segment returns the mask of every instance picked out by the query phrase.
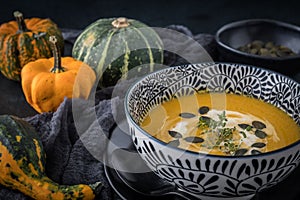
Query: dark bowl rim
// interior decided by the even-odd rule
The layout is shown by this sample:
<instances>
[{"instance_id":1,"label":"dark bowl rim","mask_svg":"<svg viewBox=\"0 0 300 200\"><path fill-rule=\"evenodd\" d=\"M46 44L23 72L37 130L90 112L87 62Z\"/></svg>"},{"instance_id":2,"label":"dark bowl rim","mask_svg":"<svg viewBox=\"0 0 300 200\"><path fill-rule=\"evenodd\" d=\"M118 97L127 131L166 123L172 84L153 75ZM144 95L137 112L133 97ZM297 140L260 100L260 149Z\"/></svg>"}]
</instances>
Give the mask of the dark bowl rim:
<instances>
[{"instance_id":1,"label":"dark bowl rim","mask_svg":"<svg viewBox=\"0 0 300 200\"><path fill-rule=\"evenodd\" d=\"M230 46L225 44L221 39L221 34L230 29L240 27L247 26L247 24L253 24L268 23L277 26L282 27L299 32L300 34L300 26L285 22L272 19L260 18L256 18L258 19L248 19L236 21L225 24L218 29L215 35L215 40L218 45L223 48L236 54L241 55L246 57L250 57L263 60L283 61L290 60L300 59L300 54L284 57L266 57L258 55L246 53L247 52L240 51Z\"/></svg>"},{"instance_id":2,"label":"dark bowl rim","mask_svg":"<svg viewBox=\"0 0 300 200\"><path fill-rule=\"evenodd\" d=\"M124 100L124 104L126 120L130 120L133 125L138 129L139 129L141 133L151 140L167 148L170 148L177 151L190 154L194 156L199 156L212 158L227 159L241 159L246 158L248 159L262 157L266 157L270 155L275 155L287 150L291 149L295 146L299 145L300 143L300 139L286 146L274 150L259 154L253 155L243 155L235 156L219 155L215 155L207 153L202 153L188 150L171 146L167 146L167 143L164 142L156 138L142 128L136 123L132 117L129 112L128 103L128 99L131 92L138 83L143 79L153 74L161 72L167 69L165 68L153 72L146 75L140 78L131 84L127 91L126 92ZM286 78L300 85L300 83L289 77L280 73L267 69L266 69L252 65L244 64L229 62L205 62L201 63L190 64L188 65L207 64L226 64L238 66L243 66L255 68L272 73L273 73ZM180 67L180 65L172 67L173 68ZM130 135L132 134L130 130Z\"/></svg>"}]
</instances>

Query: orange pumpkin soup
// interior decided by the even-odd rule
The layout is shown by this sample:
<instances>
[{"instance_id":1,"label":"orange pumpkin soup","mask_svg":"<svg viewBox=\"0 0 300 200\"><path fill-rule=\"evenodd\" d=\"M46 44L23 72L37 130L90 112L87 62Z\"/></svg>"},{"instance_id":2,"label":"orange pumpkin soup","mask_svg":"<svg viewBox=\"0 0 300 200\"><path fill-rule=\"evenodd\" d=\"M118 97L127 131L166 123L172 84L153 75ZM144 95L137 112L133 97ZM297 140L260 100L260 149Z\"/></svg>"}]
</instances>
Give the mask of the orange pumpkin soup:
<instances>
[{"instance_id":1,"label":"orange pumpkin soup","mask_svg":"<svg viewBox=\"0 0 300 200\"><path fill-rule=\"evenodd\" d=\"M157 106L149 112L141 125L143 129L158 139L170 145L196 152L207 153L217 155L250 155L263 153L284 147L300 139L300 126L297 125L290 116L278 108L270 104L257 99L241 95L234 94L208 93L195 93L197 94L172 99Z\"/></svg>"}]
</instances>

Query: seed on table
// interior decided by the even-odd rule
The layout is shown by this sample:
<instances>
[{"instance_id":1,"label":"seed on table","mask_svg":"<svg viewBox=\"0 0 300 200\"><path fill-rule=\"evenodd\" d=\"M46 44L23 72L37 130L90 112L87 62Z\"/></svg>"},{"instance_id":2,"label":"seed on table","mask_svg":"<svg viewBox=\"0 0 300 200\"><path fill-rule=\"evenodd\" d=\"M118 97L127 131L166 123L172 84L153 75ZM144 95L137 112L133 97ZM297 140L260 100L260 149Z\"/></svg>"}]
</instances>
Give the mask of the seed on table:
<instances>
[{"instance_id":1,"label":"seed on table","mask_svg":"<svg viewBox=\"0 0 300 200\"><path fill-rule=\"evenodd\" d=\"M176 138L182 138L182 134L176 131L170 130L168 132L171 137Z\"/></svg>"}]
</instances>

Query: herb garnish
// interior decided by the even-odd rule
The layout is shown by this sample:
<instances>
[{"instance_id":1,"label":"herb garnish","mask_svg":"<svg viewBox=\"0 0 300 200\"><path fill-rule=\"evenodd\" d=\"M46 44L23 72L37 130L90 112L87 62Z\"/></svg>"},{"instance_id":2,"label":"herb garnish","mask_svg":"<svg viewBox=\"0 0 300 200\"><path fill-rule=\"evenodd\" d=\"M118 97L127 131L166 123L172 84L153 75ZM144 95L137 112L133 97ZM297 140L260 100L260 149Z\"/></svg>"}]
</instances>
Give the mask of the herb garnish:
<instances>
[{"instance_id":1,"label":"herb garnish","mask_svg":"<svg viewBox=\"0 0 300 200\"><path fill-rule=\"evenodd\" d=\"M227 120L225 111L222 112L222 113L218 115L219 120L215 120L208 117L204 116L199 117L198 128L202 129L203 130L202 134L207 134L209 139L206 143L205 141L202 146L211 149L215 147L219 147L220 150L227 154L229 154L234 155L237 150L239 149L240 145L241 144L236 144L236 143L233 138L233 135L236 130L236 128L235 127L231 128L226 127Z\"/></svg>"}]
</instances>

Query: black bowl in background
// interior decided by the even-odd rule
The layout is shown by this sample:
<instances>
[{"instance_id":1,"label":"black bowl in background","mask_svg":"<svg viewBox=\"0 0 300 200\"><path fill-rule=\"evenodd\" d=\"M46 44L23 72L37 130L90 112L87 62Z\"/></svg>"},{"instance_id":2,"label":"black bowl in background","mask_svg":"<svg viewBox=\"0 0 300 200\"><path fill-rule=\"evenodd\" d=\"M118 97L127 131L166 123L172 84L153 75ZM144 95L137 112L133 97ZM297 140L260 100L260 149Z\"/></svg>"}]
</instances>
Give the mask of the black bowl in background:
<instances>
[{"instance_id":1,"label":"black bowl in background","mask_svg":"<svg viewBox=\"0 0 300 200\"><path fill-rule=\"evenodd\" d=\"M247 19L249 20L236 21L222 26L217 32L215 36L220 57L219 58L220 61L233 62L244 64L252 65L268 69L290 76L300 73L300 27L294 25L279 21L268 19ZM277 45L282 45L288 47L298 55L282 57L266 57L243 52L236 49L239 47L247 44L255 40L260 40L266 42L272 41Z\"/></svg>"}]
</instances>

